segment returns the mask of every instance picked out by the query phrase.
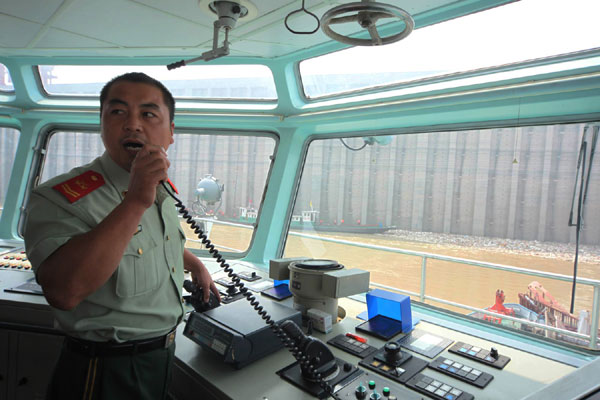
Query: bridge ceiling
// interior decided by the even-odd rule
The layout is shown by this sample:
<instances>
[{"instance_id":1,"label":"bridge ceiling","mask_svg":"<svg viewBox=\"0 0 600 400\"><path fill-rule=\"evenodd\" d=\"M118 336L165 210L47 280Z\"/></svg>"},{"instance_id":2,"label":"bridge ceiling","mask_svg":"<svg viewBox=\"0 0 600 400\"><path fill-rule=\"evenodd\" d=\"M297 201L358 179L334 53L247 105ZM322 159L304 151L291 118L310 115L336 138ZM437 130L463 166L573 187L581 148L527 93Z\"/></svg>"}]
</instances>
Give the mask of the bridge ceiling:
<instances>
[{"instance_id":1,"label":"bridge ceiling","mask_svg":"<svg viewBox=\"0 0 600 400\"><path fill-rule=\"evenodd\" d=\"M142 57L184 57L197 56L213 47L213 23L217 16L210 8L211 0L48 0L0 0L0 56L43 56ZM248 9L247 15L239 19L229 38L232 56L270 59L286 56L313 48L317 49L332 41L320 30L313 34L294 34L287 29L284 21L291 12L287 25L295 31L310 31L316 28L318 20L303 12L295 12L302 7L302 0L231 0L241 4ZM390 4L405 10L415 17L417 24L430 23L495 6L508 0L385 0ZM305 0L305 8L319 18L329 9L350 2L337 0ZM365 31L356 23L336 25L335 30L345 36Z\"/></svg>"}]
</instances>

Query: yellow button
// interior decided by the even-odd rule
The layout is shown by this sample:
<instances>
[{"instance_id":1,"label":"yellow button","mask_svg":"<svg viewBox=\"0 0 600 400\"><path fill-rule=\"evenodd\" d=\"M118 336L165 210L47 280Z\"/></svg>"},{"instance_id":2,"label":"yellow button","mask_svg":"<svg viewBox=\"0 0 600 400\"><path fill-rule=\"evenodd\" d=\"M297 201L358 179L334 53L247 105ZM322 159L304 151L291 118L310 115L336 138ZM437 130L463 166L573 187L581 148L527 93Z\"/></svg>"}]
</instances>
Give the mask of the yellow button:
<instances>
[{"instance_id":1,"label":"yellow button","mask_svg":"<svg viewBox=\"0 0 600 400\"><path fill-rule=\"evenodd\" d=\"M138 254L142 255L143 253L143 252L142 248L139 248L138 250Z\"/></svg>"},{"instance_id":2,"label":"yellow button","mask_svg":"<svg viewBox=\"0 0 600 400\"><path fill-rule=\"evenodd\" d=\"M172 272L175 273L175 269L176 268L172 267Z\"/></svg>"},{"instance_id":3,"label":"yellow button","mask_svg":"<svg viewBox=\"0 0 600 400\"><path fill-rule=\"evenodd\" d=\"M166 237L166 240L170 240L170 236L168 234Z\"/></svg>"}]
</instances>

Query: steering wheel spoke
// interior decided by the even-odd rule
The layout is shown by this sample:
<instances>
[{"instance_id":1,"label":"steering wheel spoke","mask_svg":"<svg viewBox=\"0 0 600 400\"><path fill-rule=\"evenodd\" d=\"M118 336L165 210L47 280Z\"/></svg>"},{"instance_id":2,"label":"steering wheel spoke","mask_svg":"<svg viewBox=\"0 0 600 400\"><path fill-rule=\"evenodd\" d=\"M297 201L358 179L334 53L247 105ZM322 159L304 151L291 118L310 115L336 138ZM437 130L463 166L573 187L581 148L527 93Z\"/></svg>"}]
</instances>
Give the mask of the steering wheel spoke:
<instances>
[{"instance_id":1,"label":"steering wheel spoke","mask_svg":"<svg viewBox=\"0 0 600 400\"><path fill-rule=\"evenodd\" d=\"M355 22L359 20L359 16L357 13L356 15L352 15L348 16L333 18L328 22L331 24L339 24L351 22Z\"/></svg>"},{"instance_id":2,"label":"steering wheel spoke","mask_svg":"<svg viewBox=\"0 0 600 400\"><path fill-rule=\"evenodd\" d=\"M387 18L392 18L396 17L394 14L381 12L376 12L374 13L369 13L369 18L376 22L377 21L380 19Z\"/></svg>"},{"instance_id":3,"label":"steering wheel spoke","mask_svg":"<svg viewBox=\"0 0 600 400\"><path fill-rule=\"evenodd\" d=\"M382 40L380 36L374 23L373 25L369 26L368 29L367 29L371 37L374 44L375 45L380 45L382 44Z\"/></svg>"}]
</instances>

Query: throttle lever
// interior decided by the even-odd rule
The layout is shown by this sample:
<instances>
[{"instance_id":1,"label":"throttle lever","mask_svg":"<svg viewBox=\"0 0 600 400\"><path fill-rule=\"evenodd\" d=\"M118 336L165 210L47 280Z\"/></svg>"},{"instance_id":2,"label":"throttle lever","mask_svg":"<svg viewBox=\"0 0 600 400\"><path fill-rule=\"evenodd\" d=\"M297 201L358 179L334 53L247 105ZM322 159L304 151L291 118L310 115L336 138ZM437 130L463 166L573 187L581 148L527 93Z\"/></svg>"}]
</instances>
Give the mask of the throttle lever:
<instances>
[{"instance_id":1,"label":"throttle lever","mask_svg":"<svg viewBox=\"0 0 600 400\"><path fill-rule=\"evenodd\" d=\"M318 373L324 380L340 371L336 359L332 352L326 344L320 340L311 336L305 335L301 329L296 323L290 320L285 320L280 326L281 328L295 344L299 350L298 355L305 356L308 363L303 363L299 358L302 375L305 379L315 381L319 380L316 376Z\"/></svg>"}]
</instances>

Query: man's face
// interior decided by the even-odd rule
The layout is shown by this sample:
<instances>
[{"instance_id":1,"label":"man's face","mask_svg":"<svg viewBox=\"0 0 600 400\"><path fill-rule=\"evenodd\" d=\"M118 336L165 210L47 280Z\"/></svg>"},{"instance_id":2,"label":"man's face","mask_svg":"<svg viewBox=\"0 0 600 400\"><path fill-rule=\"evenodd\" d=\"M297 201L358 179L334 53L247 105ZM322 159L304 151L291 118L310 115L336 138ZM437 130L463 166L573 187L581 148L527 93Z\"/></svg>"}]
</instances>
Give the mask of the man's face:
<instances>
[{"instance_id":1,"label":"man's face","mask_svg":"<svg viewBox=\"0 0 600 400\"><path fill-rule=\"evenodd\" d=\"M173 141L174 124L170 121L168 108L165 103L160 89L149 84L122 81L112 84L104 103L101 118L101 135L106 149L113 161L129 172L132 162L137 154L145 144L151 144L161 146L166 150Z\"/></svg>"}]
</instances>

